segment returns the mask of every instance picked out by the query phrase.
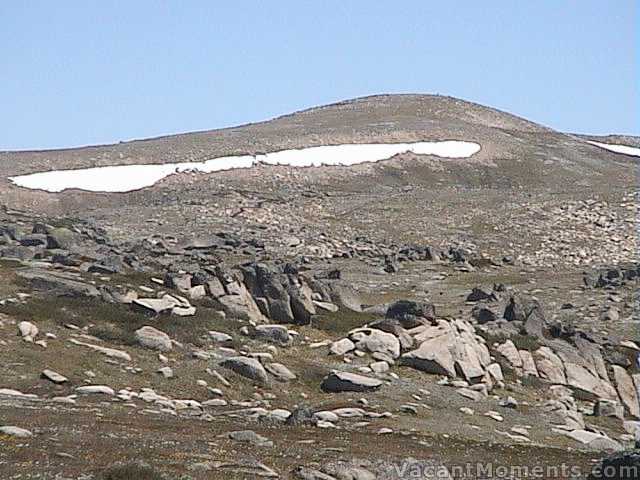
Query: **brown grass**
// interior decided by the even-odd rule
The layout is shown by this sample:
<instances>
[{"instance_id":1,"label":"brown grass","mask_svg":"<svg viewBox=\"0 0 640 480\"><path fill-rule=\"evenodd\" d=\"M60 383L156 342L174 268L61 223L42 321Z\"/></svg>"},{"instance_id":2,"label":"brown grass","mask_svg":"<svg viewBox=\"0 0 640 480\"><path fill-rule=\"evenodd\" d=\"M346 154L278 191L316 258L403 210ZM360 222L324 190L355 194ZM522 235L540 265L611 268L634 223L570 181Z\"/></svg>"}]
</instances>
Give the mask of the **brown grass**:
<instances>
[{"instance_id":1,"label":"brown grass","mask_svg":"<svg viewBox=\"0 0 640 480\"><path fill-rule=\"evenodd\" d=\"M98 478L101 480L168 480L168 478L153 468L145 464L139 463L128 463L128 464L111 467L102 472Z\"/></svg>"}]
</instances>

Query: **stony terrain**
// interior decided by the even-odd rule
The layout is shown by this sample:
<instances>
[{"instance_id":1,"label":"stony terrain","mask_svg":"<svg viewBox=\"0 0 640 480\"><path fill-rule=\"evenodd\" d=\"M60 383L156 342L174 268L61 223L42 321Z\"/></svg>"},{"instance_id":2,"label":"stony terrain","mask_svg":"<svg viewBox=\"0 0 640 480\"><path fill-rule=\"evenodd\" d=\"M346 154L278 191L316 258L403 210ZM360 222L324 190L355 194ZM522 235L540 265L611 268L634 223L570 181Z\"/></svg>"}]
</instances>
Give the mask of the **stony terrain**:
<instances>
[{"instance_id":1,"label":"stony terrain","mask_svg":"<svg viewBox=\"0 0 640 480\"><path fill-rule=\"evenodd\" d=\"M609 152L584 140L639 145L635 137L587 137L560 133L505 113L448 97L406 95L369 97L313 109L259 124L113 145L44 152L0 152L0 479L209 478L390 479L402 478L480 478L481 473L463 470L473 465L542 467L544 474L522 471L492 478L585 478L604 455L632 448L640 425L640 335L638 329L637 158ZM483 150L463 161L405 154L383 162L346 167L263 167L218 173L174 175L149 188L119 195L69 191L56 194L17 188L5 177L50 169L201 160L218 156L338 143L437 140L474 140ZM571 475L553 468L572 467Z\"/></svg>"}]
</instances>

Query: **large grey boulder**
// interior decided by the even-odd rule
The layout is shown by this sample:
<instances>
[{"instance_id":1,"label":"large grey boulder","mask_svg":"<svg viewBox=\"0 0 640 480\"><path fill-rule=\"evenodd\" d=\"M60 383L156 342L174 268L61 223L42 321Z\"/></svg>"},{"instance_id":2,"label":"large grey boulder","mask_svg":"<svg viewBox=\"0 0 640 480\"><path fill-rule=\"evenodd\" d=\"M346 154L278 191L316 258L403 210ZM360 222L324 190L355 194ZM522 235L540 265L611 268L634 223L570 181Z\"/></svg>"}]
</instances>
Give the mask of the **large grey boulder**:
<instances>
[{"instance_id":1,"label":"large grey boulder","mask_svg":"<svg viewBox=\"0 0 640 480\"><path fill-rule=\"evenodd\" d=\"M139 345L145 348L166 352L172 350L172 342L169 336L165 333L150 326L144 326L134 332L135 339Z\"/></svg>"},{"instance_id":2,"label":"large grey boulder","mask_svg":"<svg viewBox=\"0 0 640 480\"><path fill-rule=\"evenodd\" d=\"M238 356L228 358L220 362L220 366L230 370L261 385L266 385L269 383L267 373L265 369L259 361L250 357Z\"/></svg>"},{"instance_id":3,"label":"large grey boulder","mask_svg":"<svg viewBox=\"0 0 640 480\"><path fill-rule=\"evenodd\" d=\"M187 299L182 297L165 294L160 298L137 298L132 300L131 305L134 310L150 315L171 314L179 316L190 316L195 314L195 308L191 306Z\"/></svg>"},{"instance_id":4,"label":"large grey boulder","mask_svg":"<svg viewBox=\"0 0 640 480\"><path fill-rule=\"evenodd\" d=\"M289 346L293 343L293 338L290 334L288 329L281 325L257 325L250 334L255 338L282 346Z\"/></svg>"},{"instance_id":5,"label":"large grey boulder","mask_svg":"<svg viewBox=\"0 0 640 480\"><path fill-rule=\"evenodd\" d=\"M221 309L228 317L243 320L252 321L255 323L265 323L267 320L254 300L249 293L245 291L241 291L241 293L233 295L224 295L215 299Z\"/></svg>"},{"instance_id":6,"label":"large grey boulder","mask_svg":"<svg viewBox=\"0 0 640 480\"><path fill-rule=\"evenodd\" d=\"M77 243L78 238L77 234L66 228L53 228L48 231L46 239L47 241L47 249L61 249L68 250Z\"/></svg>"},{"instance_id":7,"label":"large grey boulder","mask_svg":"<svg viewBox=\"0 0 640 480\"><path fill-rule=\"evenodd\" d=\"M32 270L20 271L15 272L17 276L29 282L34 290L46 291L49 293L60 296L79 297L98 297L100 294L96 287L90 284L81 281L76 277L59 273L53 273L37 269L30 269Z\"/></svg>"},{"instance_id":8,"label":"large grey boulder","mask_svg":"<svg viewBox=\"0 0 640 480\"><path fill-rule=\"evenodd\" d=\"M510 340L506 340L503 344L498 345L496 349L506 360L509 364L516 372L521 373L523 365L522 359L519 352L514 343Z\"/></svg>"},{"instance_id":9,"label":"large grey boulder","mask_svg":"<svg viewBox=\"0 0 640 480\"><path fill-rule=\"evenodd\" d=\"M616 388L625 409L633 418L640 418L640 407L638 399L638 395L631 375L623 367L616 365L612 366Z\"/></svg>"},{"instance_id":10,"label":"large grey boulder","mask_svg":"<svg viewBox=\"0 0 640 480\"><path fill-rule=\"evenodd\" d=\"M453 378L456 377L455 363L452 351L454 347L452 338L445 335L426 340L420 344L418 348L414 350L404 354L400 358L400 364L407 366L432 374L441 375L445 375Z\"/></svg>"},{"instance_id":11,"label":"large grey boulder","mask_svg":"<svg viewBox=\"0 0 640 480\"><path fill-rule=\"evenodd\" d=\"M539 376L543 379L551 383L565 385L567 382L563 363L559 356L554 353L549 347L543 346L536 350L533 354Z\"/></svg>"},{"instance_id":12,"label":"large grey boulder","mask_svg":"<svg viewBox=\"0 0 640 480\"><path fill-rule=\"evenodd\" d=\"M255 297L243 281L242 276L236 272L219 265L211 272L214 276L205 283L205 288L206 292L213 300L215 304L231 318L251 321L255 323L267 323L267 319L256 302Z\"/></svg>"},{"instance_id":13,"label":"large grey boulder","mask_svg":"<svg viewBox=\"0 0 640 480\"><path fill-rule=\"evenodd\" d=\"M265 363L265 370L270 374L274 376L278 381L285 382L291 381L296 379L296 375L291 372L286 366L280 363L275 363Z\"/></svg>"},{"instance_id":14,"label":"large grey boulder","mask_svg":"<svg viewBox=\"0 0 640 480\"><path fill-rule=\"evenodd\" d=\"M415 343L413 338L405 328L403 328L400 321L393 319L386 318L369 324L366 326L369 328L380 330L391 334L398 338L402 350L407 350L412 348Z\"/></svg>"},{"instance_id":15,"label":"large grey boulder","mask_svg":"<svg viewBox=\"0 0 640 480\"><path fill-rule=\"evenodd\" d=\"M377 329L367 328L359 328L353 330L348 333L348 337L354 344L356 349L370 353L380 353L388 355L394 359L400 357L400 343L397 337L392 334Z\"/></svg>"},{"instance_id":16,"label":"large grey boulder","mask_svg":"<svg viewBox=\"0 0 640 480\"><path fill-rule=\"evenodd\" d=\"M525 333L542 339L543 333L547 326L547 323L542 308L537 300L520 294L516 294L511 296L505 308L504 314L504 318L509 321L522 322Z\"/></svg>"},{"instance_id":17,"label":"large grey boulder","mask_svg":"<svg viewBox=\"0 0 640 480\"><path fill-rule=\"evenodd\" d=\"M582 365L566 361L564 362L567 379L567 384L574 389L577 395L588 400L594 400L598 398L617 400L618 396L611 384L601 379Z\"/></svg>"},{"instance_id":18,"label":"large grey boulder","mask_svg":"<svg viewBox=\"0 0 640 480\"><path fill-rule=\"evenodd\" d=\"M494 384L487 369L492 362L490 354L484 340L475 333L475 329L469 322L458 319L438 319L432 321L427 325L423 325L410 330L419 344L418 348L402 355L400 363L432 374L445 375L452 378L460 376L470 383L476 383L486 380L489 385Z\"/></svg>"},{"instance_id":19,"label":"large grey boulder","mask_svg":"<svg viewBox=\"0 0 640 480\"><path fill-rule=\"evenodd\" d=\"M188 274L166 273L163 282L166 287L178 290L185 293L189 291L192 286L192 276Z\"/></svg>"},{"instance_id":20,"label":"large grey boulder","mask_svg":"<svg viewBox=\"0 0 640 480\"><path fill-rule=\"evenodd\" d=\"M363 392L378 390L382 384L380 380L352 373L335 371L326 376L321 385L322 390L326 392Z\"/></svg>"},{"instance_id":21,"label":"large grey boulder","mask_svg":"<svg viewBox=\"0 0 640 480\"><path fill-rule=\"evenodd\" d=\"M18 332L22 339L28 342L33 342L36 336L38 335L39 331L38 327L34 324L27 321L23 321L18 324Z\"/></svg>"},{"instance_id":22,"label":"large grey boulder","mask_svg":"<svg viewBox=\"0 0 640 480\"><path fill-rule=\"evenodd\" d=\"M399 300L389 306L386 313L386 318L397 320L404 329L411 329L421 325L429 324L429 321L435 319L435 306L431 303L406 300Z\"/></svg>"},{"instance_id":23,"label":"large grey boulder","mask_svg":"<svg viewBox=\"0 0 640 480\"><path fill-rule=\"evenodd\" d=\"M289 265L280 266L263 263L254 263L245 265L241 269L245 285L253 297L260 304L262 313L273 321L279 323L309 324L316 311L312 296L313 292L307 281L301 276L293 266Z\"/></svg>"},{"instance_id":24,"label":"large grey boulder","mask_svg":"<svg viewBox=\"0 0 640 480\"><path fill-rule=\"evenodd\" d=\"M329 349L330 354L337 355L343 355L352 351L355 349L355 345L349 338L345 338L332 343Z\"/></svg>"},{"instance_id":25,"label":"large grey boulder","mask_svg":"<svg viewBox=\"0 0 640 480\"><path fill-rule=\"evenodd\" d=\"M311 323L312 318L317 312L312 297L312 290L298 279L293 284L288 287L287 292L289 295L291 308L295 323L299 325L307 325Z\"/></svg>"}]
</instances>

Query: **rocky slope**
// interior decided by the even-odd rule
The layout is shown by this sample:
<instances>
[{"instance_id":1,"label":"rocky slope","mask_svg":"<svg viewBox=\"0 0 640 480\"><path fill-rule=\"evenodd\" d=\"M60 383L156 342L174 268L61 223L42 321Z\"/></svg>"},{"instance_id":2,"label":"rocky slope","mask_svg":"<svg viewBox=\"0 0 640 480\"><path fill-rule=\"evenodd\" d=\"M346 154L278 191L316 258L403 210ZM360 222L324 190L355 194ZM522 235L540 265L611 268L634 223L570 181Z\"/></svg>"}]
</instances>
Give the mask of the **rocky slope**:
<instances>
[{"instance_id":1,"label":"rocky slope","mask_svg":"<svg viewBox=\"0 0 640 480\"><path fill-rule=\"evenodd\" d=\"M435 478L435 470L457 478L468 466L573 467L585 478L605 453L632 448L640 426L637 312L640 268L637 256L635 159L594 147L578 136L562 134L505 113L447 97L382 95L316 108L260 124L107 146L51 152L0 153L0 404L0 478L156 478L248 478L355 479ZM207 175L177 174L147 189L124 194L46 193L21 189L6 182L6 176L48 169L134 163L194 161L218 155L347 142L406 141L454 139L477 141L483 150L466 160L406 155L371 165L309 168L265 167ZM634 456L621 454L608 462L633 461Z\"/></svg>"}]
</instances>

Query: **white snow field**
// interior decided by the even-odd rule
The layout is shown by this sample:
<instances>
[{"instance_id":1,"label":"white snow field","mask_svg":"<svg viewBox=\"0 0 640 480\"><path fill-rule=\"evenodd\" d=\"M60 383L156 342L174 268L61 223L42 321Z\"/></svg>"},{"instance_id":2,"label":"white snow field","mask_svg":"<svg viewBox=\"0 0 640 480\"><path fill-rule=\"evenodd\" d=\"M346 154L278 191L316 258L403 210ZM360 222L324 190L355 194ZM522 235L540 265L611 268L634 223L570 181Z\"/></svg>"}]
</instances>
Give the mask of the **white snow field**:
<instances>
[{"instance_id":1,"label":"white snow field","mask_svg":"<svg viewBox=\"0 0 640 480\"><path fill-rule=\"evenodd\" d=\"M349 166L367 162L375 162L391 158L397 154L408 152L425 155L433 155L445 158L468 158L480 150L480 145L474 142L458 141L439 141L434 142L399 143L395 144L349 144L313 147L281 151L253 156L252 155L220 157L200 162L189 162L165 164L108 166L83 169L57 170L36 173L8 178L16 185L27 188L44 190L50 192L60 192L67 189L78 189L95 192L127 192L151 186L165 177L176 173L193 171L206 173L251 167L258 163L270 165L284 165L296 167L304 167L328 165L338 165Z\"/></svg>"},{"instance_id":2,"label":"white snow field","mask_svg":"<svg viewBox=\"0 0 640 480\"><path fill-rule=\"evenodd\" d=\"M588 143L613 152L632 156L636 156L640 157L640 148L625 145L615 144L611 144L603 143L592 141L588 141Z\"/></svg>"}]
</instances>

